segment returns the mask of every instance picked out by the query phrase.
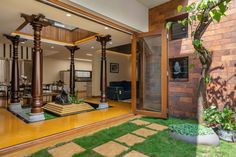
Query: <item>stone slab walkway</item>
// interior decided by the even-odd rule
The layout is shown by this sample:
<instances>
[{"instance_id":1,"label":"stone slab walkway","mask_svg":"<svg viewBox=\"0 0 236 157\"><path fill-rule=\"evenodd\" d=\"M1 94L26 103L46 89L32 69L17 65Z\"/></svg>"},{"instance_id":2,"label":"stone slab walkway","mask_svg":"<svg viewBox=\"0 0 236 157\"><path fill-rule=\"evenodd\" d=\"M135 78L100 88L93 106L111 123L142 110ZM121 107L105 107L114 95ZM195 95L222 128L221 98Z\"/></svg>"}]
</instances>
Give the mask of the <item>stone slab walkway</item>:
<instances>
[{"instance_id":1,"label":"stone slab walkway","mask_svg":"<svg viewBox=\"0 0 236 157\"><path fill-rule=\"evenodd\" d=\"M145 139L131 134L127 134L123 136L116 139L116 141L123 143L124 143L129 146L133 146L135 144L143 142Z\"/></svg>"},{"instance_id":2,"label":"stone slab walkway","mask_svg":"<svg viewBox=\"0 0 236 157\"><path fill-rule=\"evenodd\" d=\"M126 147L122 145L112 141L109 142L99 146L94 149L93 150L98 153L104 156L109 157L114 157L122 153L123 152L128 150L128 147Z\"/></svg>"},{"instance_id":3,"label":"stone slab walkway","mask_svg":"<svg viewBox=\"0 0 236 157\"><path fill-rule=\"evenodd\" d=\"M136 130L131 133L129 133L100 145L91 150L103 156L108 157L113 157L117 156L124 153L123 157L147 157L146 155L134 150L130 150L130 146L131 147L136 144L144 142L146 138L168 128L167 126L159 125L161 124L152 123L138 119L130 122L139 126L141 126L141 128ZM72 157L76 153L78 157L80 155L78 154L87 150L83 148L77 144L72 142L50 149L47 151L54 157Z\"/></svg>"},{"instance_id":4,"label":"stone slab walkway","mask_svg":"<svg viewBox=\"0 0 236 157\"><path fill-rule=\"evenodd\" d=\"M83 152L84 150L85 152L85 149L78 145L72 142L68 143L64 145L48 150L49 153L54 157L72 157L74 154Z\"/></svg>"},{"instance_id":5,"label":"stone slab walkway","mask_svg":"<svg viewBox=\"0 0 236 157\"><path fill-rule=\"evenodd\" d=\"M122 157L149 157L137 151L133 151L135 150L132 151L128 153L124 156Z\"/></svg>"},{"instance_id":6,"label":"stone slab walkway","mask_svg":"<svg viewBox=\"0 0 236 157\"><path fill-rule=\"evenodd\" d=\"M147 137L155 134L156 133L158 132L148 129L144 128L140 128L142 129L139 129L131 133L144 137Z\"/></svg>"}]
</instances>

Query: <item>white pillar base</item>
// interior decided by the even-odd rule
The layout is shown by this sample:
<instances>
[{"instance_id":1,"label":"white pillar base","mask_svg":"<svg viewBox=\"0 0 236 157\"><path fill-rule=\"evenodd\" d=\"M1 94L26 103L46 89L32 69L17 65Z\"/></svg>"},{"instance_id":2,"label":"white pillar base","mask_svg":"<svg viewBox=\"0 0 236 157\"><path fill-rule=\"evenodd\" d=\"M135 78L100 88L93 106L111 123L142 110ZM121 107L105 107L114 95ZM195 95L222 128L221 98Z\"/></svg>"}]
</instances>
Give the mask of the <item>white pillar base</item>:
<instances>
[{"instance_id":1,"label":"white pillar base","mask_svg":"<svg viewBox=\"0 0 236 157\"><path fill-rule=\"evenodd\" d=\"M22 111L22 107L20 103L11 103L9 106L9 110L15 113L23 112Z\"/></svg>"},{"instance_id":2,"label":"white pillar base","mask_svg":"<svg viewBox=\"0 0 236 157\"><path fill-rule=\"evenodd\" d=\"M107 102L103 103L100 103L97 109L99 110L100 109L104 109L109 108L109 106Z\"/></svg>"},{"instance_id":3,"label":"white pillar base","mask_svg":"<svg viewBox=\"0 0 236 157\"><path fill-rule=\"evenodd\" d=\"M42 112L40 113L29 113L29 117L28 118L29 122L35 122L45 120L44 113Z\"/></svg>"}]
</instances>

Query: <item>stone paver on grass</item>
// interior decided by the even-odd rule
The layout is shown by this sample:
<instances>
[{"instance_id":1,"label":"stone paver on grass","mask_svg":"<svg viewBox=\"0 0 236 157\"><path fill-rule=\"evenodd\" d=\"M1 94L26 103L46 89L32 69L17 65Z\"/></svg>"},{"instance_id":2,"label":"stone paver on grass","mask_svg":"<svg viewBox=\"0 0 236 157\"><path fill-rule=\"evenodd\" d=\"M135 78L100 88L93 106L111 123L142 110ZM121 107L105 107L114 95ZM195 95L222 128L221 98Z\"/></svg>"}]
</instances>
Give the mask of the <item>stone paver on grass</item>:
<instances>
[{"instance_id":1,"label":"stone paver on grass","mask_svg":"<svg viewBox=\"0 0 236 157\"><path fill-rule=\"evenodd\" d=\"M94 151L106 157L114 157L122 153L123 152L128 150L128 147L126 147L122 145L112 141L108 142L93 149L93 151Z\"/></svg>"},{"instance_id":2,"label":"stone paver on grass","mask_svg":"<svg viewBox=\"0 0 236 157\"><path fill-rule=\"evenodd\" d=\"M155 134L157 132L149 129L143 128L142 128L137 130L132 132L133 133L140 136L145 137L147 137Z\"/></svg>"},{"instance_id":3,"label":"stone paver on grass","mask_svg":"<svg viewBox=\"0 0 236 157\"><path fill-rule=\"evenodd\" d=\"M85 152L85 149L76 144L72 142L68 143L64 145L48 150L49 153L54 157L72 157L74 154L83 152L84 150Z\"/></svg>"},{"instance_id":4,"label":"stone paver on grass","mask_svg":"<svg viewBox=\"0 0 236 157\"><path fill-rule=\"evenodd\" d=\"M127 134L123 136L116 139L116 141L123 143L124 143L129 146L133 146L135 144L143 142L145 139L131 134Z\"/></svg>"},{"instance_id":5,"label":"stone paver on grass","mask_svg":"<svg viewBox=\"0 0 236 157\"><path fill-rule=\"evenodd\" d=\"M147 125L151 123L146 121L140 120L139 119L137 120L132 121L130 122L140 126L141 125Z\"/></svg>"},{"instance_id":6,"label":"stone paver on grass","mask_svg":"<svg viewBox=\"0 0 236 157\"><path fill-rule=\"evenodd\" d=\"M139 152L133 150L133 151L130 152L123 156L124 157L149 157Z\"/></svg>"},{"instance_id":7,"label":"stone paver on grass","mask_svg":"<svg viewBox=\"0 0 236 157\"><path fill-rule=\"evenodd\" d=\"M161 131L166 129L169 127L166 126L153 123L154 124L151 124L145 127L158 131Z\"/></svg>"}]
</instances>

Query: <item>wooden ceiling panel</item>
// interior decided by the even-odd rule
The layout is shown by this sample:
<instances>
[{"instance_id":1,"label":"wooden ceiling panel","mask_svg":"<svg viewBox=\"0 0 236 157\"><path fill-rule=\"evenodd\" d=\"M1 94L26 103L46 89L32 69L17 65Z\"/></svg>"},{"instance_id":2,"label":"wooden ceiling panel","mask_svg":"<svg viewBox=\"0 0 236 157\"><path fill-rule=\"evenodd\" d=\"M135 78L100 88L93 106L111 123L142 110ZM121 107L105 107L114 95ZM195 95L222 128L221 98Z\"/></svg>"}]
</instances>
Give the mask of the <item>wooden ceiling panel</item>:
<instances>
[{"instance_id":1,"label":"wooden ceiling panel","mask_svg":"<svg viewBox=\"0 0 236 157\"><path fill-rule=\"evenodd\" d=\"M70 43L72 44L76 43L76 42L90 37L96 35L96 33L81 29L77 28L77 29L71 31L71 30L61 28L53 26L46 26L48 27L43 27L41 34L41 37L45 39L62 42L66 43ZM16 31L16 33L21 33L27 35L33 35L33 30L31 25L29 24L25 25L22 29Z\"/></svg>"}]
</instances>

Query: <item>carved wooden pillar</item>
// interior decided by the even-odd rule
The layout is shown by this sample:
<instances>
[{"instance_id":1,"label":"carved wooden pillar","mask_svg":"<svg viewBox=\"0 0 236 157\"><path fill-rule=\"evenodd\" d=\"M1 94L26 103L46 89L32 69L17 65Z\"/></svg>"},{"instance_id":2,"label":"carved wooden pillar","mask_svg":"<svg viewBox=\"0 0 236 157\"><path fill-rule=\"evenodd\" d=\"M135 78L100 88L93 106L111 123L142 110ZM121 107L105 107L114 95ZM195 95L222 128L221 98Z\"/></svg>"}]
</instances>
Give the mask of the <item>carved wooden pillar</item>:
<instances>
[{"instance_id":1,"label":"carved wooden pillar","mask_svg":"<svg viewBox=\"0 0 236 157\"><path fill-rule=\"evenodd\" d=\"M77 46L65 46L70 52L71 56L70 69L70 94L74 96L75 96L75 70L74 59L74 55L75 51L81 49Z\"/></svg>"},{"instance_id":2,"label":"carved wooden pillar","mask_svg":"<svg viewBox=\"0 0 236 157\"><path fill-rule=\"evenodd\" d=\"M13 56L12 65L11 82L11 103L18 103L20 102L19 97L19 74L18 57L18 46L20 42L27 41L24 39L20 39L20 37L19 35L13 36L4 34L4 36L12 42L13 48Z\"/></svg>"},{"instance_id":3,"label":"carved wooden pillar","mask_svg":"<svg viewBox=\"0 0 236 157\"><path fill-rule=\"evenodd\" d=\"M102 103L106 103L107 101L107 91L106 93L107 87L107 68L106 51L106 43L110 41L111 41L111 36L109 35L105 35L107 36L95 36L97 37L97 41L101 43L102 52L101 63L101 68L100 85L101 97L100 102Z\"/></svg>"},{"instance_id":4,"label":"carved wooden pillar","mask_svg":"<svg viewBox=\"0 0 236 157\"><path fill-rule=\"evenodd\" d=\"M40 113L44 110L42 110L43 100L42 94L43 94L42 84L43 74L43 52L41 48L41 32L42 28L47 26L51 24L46 20L44 15L41 14L37 15L32 15L30 16L25 14L21 14L21 15L26 21L30 23L32 27L34 32L33 34L34 40L34 44L32 56L32 86L32 106L31 113Z\"/></svg>"}]
</instances>

